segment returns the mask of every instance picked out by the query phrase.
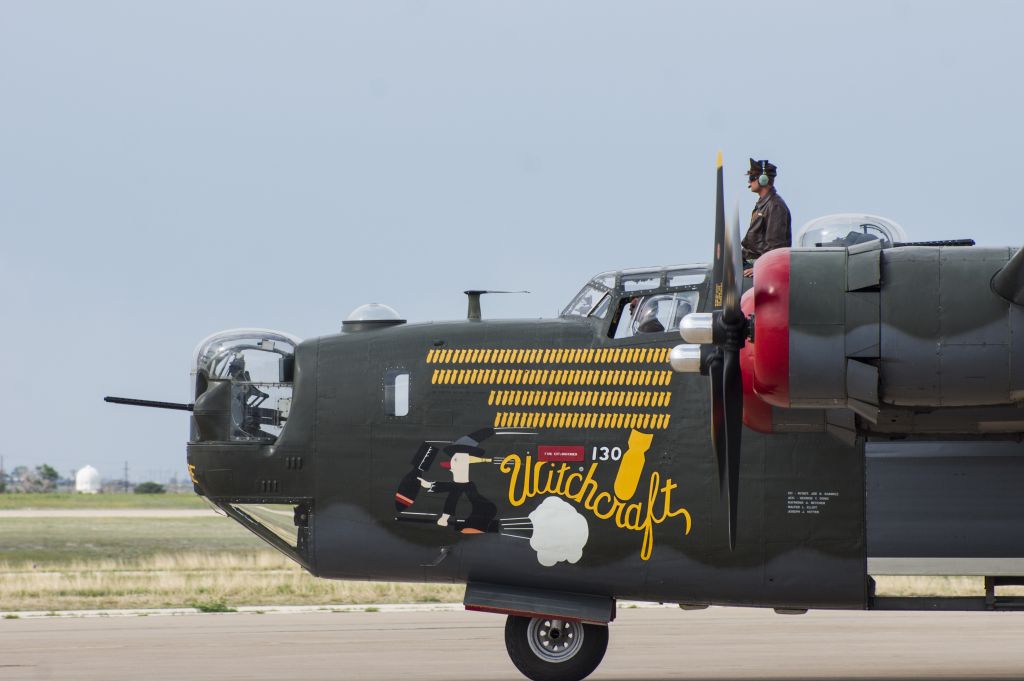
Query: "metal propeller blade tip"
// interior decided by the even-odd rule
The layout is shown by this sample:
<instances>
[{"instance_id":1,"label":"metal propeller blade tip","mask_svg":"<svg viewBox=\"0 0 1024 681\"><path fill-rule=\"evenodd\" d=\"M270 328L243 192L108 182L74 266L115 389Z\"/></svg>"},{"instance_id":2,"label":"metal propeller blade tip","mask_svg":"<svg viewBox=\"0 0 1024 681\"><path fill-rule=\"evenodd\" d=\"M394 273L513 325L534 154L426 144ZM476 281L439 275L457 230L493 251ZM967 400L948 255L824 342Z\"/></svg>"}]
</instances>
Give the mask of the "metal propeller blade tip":
<instances>
[{"instance_id":1,"label":"metal propeller blade tip","mask_svg":"<svg viewBox=\"0 0 1024 681\"><path fill-rule=\"evenodd\" d=\"M712 307L716 309L721 309L723 297L723 265L725 230L724 185L722 158L720 152L717 159L716 180L714 251L712 265L712 290L713 294Z\"/></svg>"}]
</instances>

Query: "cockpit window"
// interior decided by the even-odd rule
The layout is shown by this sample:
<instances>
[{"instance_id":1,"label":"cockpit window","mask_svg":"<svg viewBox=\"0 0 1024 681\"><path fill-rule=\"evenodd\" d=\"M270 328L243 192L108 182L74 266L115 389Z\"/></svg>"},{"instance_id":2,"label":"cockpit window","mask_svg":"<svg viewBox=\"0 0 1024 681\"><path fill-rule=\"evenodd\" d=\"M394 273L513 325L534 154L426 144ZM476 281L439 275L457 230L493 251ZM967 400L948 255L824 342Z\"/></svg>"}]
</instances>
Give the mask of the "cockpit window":
<instances>
[{"instance_id":1,"label":"cockpit window","mask_svg":"<svg viewBox=\"0 0 1024 681\"><path fill-rule=\"evenodd\" d=\"M606 292L598 303L591 311L588 316L598 318L604 318L610 306L611 298L611 294Z\"/></svg>"},{"instance_id":2,"label":"cockpit window","mask_svg":"<svg viewBox=\"0 0 1024 681\"><path fill-rule=\"evenodd\" d=\"M623 290L627 292L633 292L643 290L649 290L658 288L661 283L661 272L652 273L648 271L633 273L623 273L621 281Z\"/></svg>"},{"instance_id":3,"label":"cockpit window","mask_svg":"<svg viewBox=\"0 0 1024 681\"><path fill-rule=\"evenodd\" d=\"M699 302L699 291L683 291L670 294L650 297L645 303L647 314L657 319L663 326L665 330L677 331L683 317L697 310ZM643 319L640 319L641 325L639 330L642 332Z\"/></svg>"},{"instance_id":4,"label":"cockpit window","mask_svg":"<svg viewBox=\"0 0 1024 681\"><path fill-rule=\"evenodd\" d=\"M605 292L592 283L583 287L583 288L563 311L561 316L587 317L591 312L600 302Z\"/></svg>"},{"instance_id":5,"label":"cockpit window","mask_svg":"<svg viewBox=\"0 0 1024 681\"><path fill-rule=\"evenodd\" d=\"M705 282L707 275L706 270L685 269L670 271L667 274L667 287L694 286L699 285Z\"/></svg>"},{"instance_id":6,"label":"cockpit window","mask_svg":"<svg viewBox=\"0 0 1024 681\"><path fill-rule=\"evenodd\" d=\"M608 335L615 338L630 337L642 327L650 329L656 328L655 319L667 329L675 330L681 317L676 310L684 310L682 302L672 304L676 307L662 309L667 303L660 301L647 313L653 317L645 327L641 321L634 325L632 315L625 310L632 299L647 300L659 294L667 294L688 303L695 312L699 306L701 292L707 281L709 266L702 264L693 264L625 270L598 274L579 291L562 313L562 317L591 317L605 319L610 318Z\"/></svg>"},{"instance_id":7,"label":"cockpit window","mask_svg":"<svg viewBox=\"0 0 1024 681\"><path fill-rule=\"evenodd\" d=\"M613 337L617 339L630 337L641 334L659 333L678 330L680 322L684 316L698 309L700 292L694 290L627 298L622 299L623 310L620 315Z\"/></svg>"}]
</instances>

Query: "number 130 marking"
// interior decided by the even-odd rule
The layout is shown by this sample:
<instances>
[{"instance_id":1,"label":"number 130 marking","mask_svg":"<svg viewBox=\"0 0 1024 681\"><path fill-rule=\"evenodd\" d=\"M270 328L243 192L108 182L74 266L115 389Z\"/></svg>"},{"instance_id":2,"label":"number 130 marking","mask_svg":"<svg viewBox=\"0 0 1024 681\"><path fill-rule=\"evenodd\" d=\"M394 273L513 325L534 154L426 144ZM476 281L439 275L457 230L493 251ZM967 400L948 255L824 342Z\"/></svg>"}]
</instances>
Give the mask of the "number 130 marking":
<instances>
[{"instance_id":1,"label":"number 130 marking","mask_svg":"<svg viewBox=\"0 0 1024 681\"><path fill-rule=\"evenodd\" d=\"M606 461L608 460L619 461L622 455L622 449L618 446L609 448L605 446L594 446L592 450L592 461Z\"/></svg>"}]
</instances>

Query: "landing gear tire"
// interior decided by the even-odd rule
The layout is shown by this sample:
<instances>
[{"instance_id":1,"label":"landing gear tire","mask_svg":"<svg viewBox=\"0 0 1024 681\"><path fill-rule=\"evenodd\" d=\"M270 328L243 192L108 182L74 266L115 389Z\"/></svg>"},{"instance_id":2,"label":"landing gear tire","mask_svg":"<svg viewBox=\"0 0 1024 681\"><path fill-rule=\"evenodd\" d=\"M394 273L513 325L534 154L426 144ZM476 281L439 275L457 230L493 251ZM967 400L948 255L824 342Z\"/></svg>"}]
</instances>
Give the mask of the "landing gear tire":
<instances>
[{"instance_id":1,"label":"landing gear tire","mask_svg":"<svg viewBox=\"0 0 1024 681\"><path fill-rule=\"evenodd\" d=\"M552 618L532 618L510 615L505 625L505 642L511 660L520 672L534 681L580 681L593 672L603 659L608 643L608 627Z\"/></svg>"}]
</instances>

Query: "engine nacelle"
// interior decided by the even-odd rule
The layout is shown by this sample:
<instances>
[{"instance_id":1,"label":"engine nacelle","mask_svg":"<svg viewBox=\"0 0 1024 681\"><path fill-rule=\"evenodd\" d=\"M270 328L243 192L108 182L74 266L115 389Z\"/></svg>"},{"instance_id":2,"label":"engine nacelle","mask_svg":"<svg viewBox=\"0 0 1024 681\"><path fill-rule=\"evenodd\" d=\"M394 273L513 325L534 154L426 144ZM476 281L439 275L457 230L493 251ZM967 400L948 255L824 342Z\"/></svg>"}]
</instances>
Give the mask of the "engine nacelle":
<instances>
[{"instance_id":1,"label":"engine nacelle","mask_svg":"<svg viewBox=\"0 0 1024 681\"><path fill-rule=\"evenodd\" d=\"M767 254L756 261L753 289L744 296L743 312L754 315L753 339L741 353L746 390L745 421L753 428L778 432L784 418L770 409L851 409L880 432L1024 432L1024 321L1024 307L1012 304L991 289L991 279L1007 264L1013 249L916 246L882 248L878 240L848 248L780 249Z\"/></svg>"}]
</instances>

